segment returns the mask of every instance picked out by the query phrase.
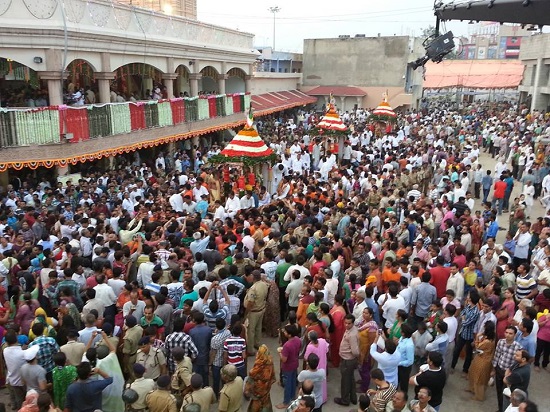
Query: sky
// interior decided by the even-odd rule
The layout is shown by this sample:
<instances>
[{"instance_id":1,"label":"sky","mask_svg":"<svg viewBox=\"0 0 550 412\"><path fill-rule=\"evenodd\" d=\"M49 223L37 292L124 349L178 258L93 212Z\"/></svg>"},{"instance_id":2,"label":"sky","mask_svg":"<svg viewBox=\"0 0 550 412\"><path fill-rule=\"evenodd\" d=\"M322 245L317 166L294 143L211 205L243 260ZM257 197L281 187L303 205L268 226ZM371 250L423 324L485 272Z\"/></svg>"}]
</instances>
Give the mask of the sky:
<instances>
[{"instance_id":1,"label":"sky","mask_svg":"<svg viewBox=\"0 0 550 412\"><path fill-rule=\"evenodd\" d=\"M357 34L364 34L368 37L376 36L411 35L419 36L423 29L435 24L435 17L433 13L433 0L330 0L198 0L198 20L255 34L254 47L273 47L273 13L268 10L272 7L279 7L280 11L275 14L275 47L276 51L303 52L303 39L322 38L333 38L343 34L353 37ZM452 30L455 35L468 35L468 22L447 22L443 29Z\"/></svg>"}]
</instances>

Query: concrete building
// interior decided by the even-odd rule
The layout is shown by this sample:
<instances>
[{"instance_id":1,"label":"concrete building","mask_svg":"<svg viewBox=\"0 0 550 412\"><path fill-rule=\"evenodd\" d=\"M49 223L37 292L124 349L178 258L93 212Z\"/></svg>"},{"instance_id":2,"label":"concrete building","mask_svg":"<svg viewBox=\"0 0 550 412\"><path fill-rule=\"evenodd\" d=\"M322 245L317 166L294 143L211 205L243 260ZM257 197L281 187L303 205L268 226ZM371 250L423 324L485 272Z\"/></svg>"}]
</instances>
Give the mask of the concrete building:
<instances>
[{"instance_id":1,"label":"concrete building","mask_svg":"<svg viewBox=\"0 0 550 412\"><path fill-rule=\"evenodd\" d=\"M520 49L522 41L532 35L532 31L518 24L511 24L501 25L500 23L490 22L473 23L468 26L469 37L462 37L461 42L462 50L457 59L471 60L478 59L519 59Z\"/></svg>"},{"instance_id":2,"label":"concrete building","mask_svg":"<svg viewBox=\"0 0 550 412\"><path fill-rule=\"evenodd\" d=\"M257 47L257 49L260 54L258 57L255 71L260 72L285 73L301 73L303 64L303 55L299 53L295 53L275 51L274 52L272 47Z\"/></svg>"},{"instance_id":3,"label":"concrete building","mask_svg":"<svg viewBox=\"0 0 550 412\"><path fill-rule=\"evenodd\" d=\"M250 80L257 54L252 48L253 35L180 17L152 13L148 10L99 0L67 0L64 11L56 0L13 0L0 8L2 23L2 43L0 56L26 66L37 73L39 78L47 83L50 105L62 104L62 90L66 79L77 86L85 86L75 78L77 73L68 67L75 59L86 64L98 89L100 102L109 102L110 87L129 88L138 80L140 90L152 90L153 86L161 82L167 89L167 96L171 97L185 91L194 96L201 90L215 91L221 93L247 91L246 82Z\"/></svg>"},{"instance_id":4,"label":"concrete building","mask_svg":"<svg viewBox=\"0 0 550 412\"><path fill-rule=\"evenodd\" d=\"M519 87L520 95L520 102L530 104L531 111L538 110L550 111L550 34L540 34L526 39L522 42L520 54L520 60L525 66L523 81Z\"/></svg>"},{"instance_id":5,"label":"concrete building","mask_svg":"<svg viewBox=\"0 0 550 412\"><path fill-rule=\"evenodd\" d=\"M252 34L203 23L188 18L154 12L131 4L114 3L107 0L11 0L0 2L0 25L2 29L2 43L0 47L0 101L2 108L0 119L0 186L4 186L12 170L58 169L58 175L67 173L72 165L96 161L111 161L119 154L169 145L172 151L176 142L190 139L196 145L200 135L212 136L217 132L245 123L245 112L252 102L257 117L310 103L316 100L296 90L301 74L285 73L267 73L259 75L257 86L253 87L254 67L258 53L252 46ZM89 86L95 91L95 105L79 103L72 107L66 97L74 91ZM153 99L139 92L162 89L160 96ZM138 100L128 101L128 95Z\"/></svg>"},{"instance_id":6,"label":"concrete building","mask_svg":"<svg viewBox=\"0 0 550 412\"><path fill-rule=\"evenodd\" d=\"M116 2L127 5L152 10L156 12L161 12L170 15L178 16L196 20L197 18L197 0L116 0Z\"/></svg>"},{"instance_id":7,"label":"concrete building","mask_svg":"<svg viewBox=\"0 0 550 412\"><path fill-rule=\"evenodd\" d=\"M407 64L425 54L421 40L404 36L382 37L358 37L340 36L340 38L320 39L304 39L303 68L303 91L319 97L319 107L327 101L329 89L338 87L339 94L334 94L339 110L350 110L355 107L374 108L380 103L383 93L387 91L389 101L394 108L418 107L422 91L422 71L409 69ZM314 90L321 85L321 89Z\"/></svg>"}]
</instances>

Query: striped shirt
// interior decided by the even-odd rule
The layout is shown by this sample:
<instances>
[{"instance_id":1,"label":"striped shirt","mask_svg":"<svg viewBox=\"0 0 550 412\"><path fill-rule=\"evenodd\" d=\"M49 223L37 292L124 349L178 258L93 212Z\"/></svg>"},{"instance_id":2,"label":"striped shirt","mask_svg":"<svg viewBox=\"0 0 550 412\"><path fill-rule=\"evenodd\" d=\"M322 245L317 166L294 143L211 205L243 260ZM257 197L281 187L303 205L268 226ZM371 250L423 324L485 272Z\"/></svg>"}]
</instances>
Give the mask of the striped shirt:
<instances>
[{"instance_id":1,"label":"striped shirt","mask_svg":"<svg viewBox=\"0 0 550 412\"><path fill-rule=\"evenodd\" d=\"M473 305L474 306L466 306L462 313L463 319L461 329L459 334L461 338L467 341L472 341L474 338L474 329L480 314L480 312L477 306Z\"/></svg>"},{"instance_id":2,"label":"striped shirt","mask_svg":"<svg viewBox=\"0 0 550 412\"><path fill-rule=\"evenodd\" d=\"M388 384L389 386L383 389L379 388L375 394L371 399L371 405L375 411L385 411L386 406L392 399L396 391L396 387L392 384Z\"/></svg>"},{"instance_id":3,"label":"striped shirt","mask_svg":"<svg viewBox=\"0 0 550 412\"><path fill-rule=\"evenodd\" d=\"M230 336L225 340L224 345L224 352L227 352L228 358L228 364L232 364L238 368L244 366L245 362L243 355L243 353L246 349L246 341L239 336Z\"/></svg>"},{"instance_id":4,"label":"striped shirt","mask_svg":"<svg viewBox=\"0 0 550 412\"><path fill-rule=\"evenodd\" d=\"M524 277L518 276L516 280L516 286L517 284L516 293L516 299L519 300L526 298L531 292L531 291L537 287L535 279L531 275L527 274Z\"/></svg>"}]
</instances>

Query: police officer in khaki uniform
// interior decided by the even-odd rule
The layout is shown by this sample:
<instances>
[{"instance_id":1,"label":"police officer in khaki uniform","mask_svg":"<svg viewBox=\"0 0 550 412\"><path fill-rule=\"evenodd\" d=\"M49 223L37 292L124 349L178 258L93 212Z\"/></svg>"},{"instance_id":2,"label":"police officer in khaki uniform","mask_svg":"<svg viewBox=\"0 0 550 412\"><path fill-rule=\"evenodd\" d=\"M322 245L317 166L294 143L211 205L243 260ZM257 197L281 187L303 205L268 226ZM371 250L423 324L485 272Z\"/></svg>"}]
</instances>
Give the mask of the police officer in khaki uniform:
<instances>
[{"instance_id":1,"label":"police officer in khaki uniform","mask_svg":"<svg viewBox=\"0 0 550 412\"><path fill-rule=\"evenodd\" d=\"M128 380L132 382L135 378L132 366L135 362L140 340L143 334L143 330L141 326L137 324L137 320L134 316L130 315L126 317L125 326L125 331L123 339L123 346L122 350L124 363L123 366L128 377Z\"/></svg>"},{"instance_id":2,"label":"police officer in khaki uniform","mask_svg":"<svg viewBox=\"0 0 550 412\"><path fill-rule=\"evenodd\" d=\"M248 290L244 300L245 316L248 322L247 333L248 333L249 351L249 355L254 356L256 351L252 352L252 347L259 348L262 331L262 324L269 287L266 283L261 280L261 272L257 270L252 271L253 283L252 287Z\"/></svg>"},{"instance_id":3,"label":"police officer in khaki uniform","mask_svg":"<svg viewBox=\"0 0 550 412\"><path fill-rule=\"evenodd\" d=\"M170 392L170 377L167 375L163 375L158 378L157 383L158 389L151 392L146 396L146 402L149 412L177 412L177 408L176 399Z\"/></svg>"},{"instance_id":4,"label":"police officer in khaki uniform","mask_svg":"<svg viewBox=\"0 0 550 412\"><path fill-rule=\"evenodd\" d=\"M157 380L159 376L167 373L166 358L161 349L152 347L151 342L151 336L143 336L139 342L139 349L136 356L136 363L143 365L145 369L145 373L143 376L150 379Z\"/></svg>"},{"instance_id":5,"label":"police officer in khaki uniform","mask_svg":"<svg viewBox=\"0 0 550 412\"><path fill-rule=\"evenodd\" d=\"M238 374L237 368L233 365L229 364L223 367L221 371L221 377L225 384L221 390L220 395L218 409L219 412L237 412L241 410L243 399L243 380Z\"/></svg>"}]
</instances>

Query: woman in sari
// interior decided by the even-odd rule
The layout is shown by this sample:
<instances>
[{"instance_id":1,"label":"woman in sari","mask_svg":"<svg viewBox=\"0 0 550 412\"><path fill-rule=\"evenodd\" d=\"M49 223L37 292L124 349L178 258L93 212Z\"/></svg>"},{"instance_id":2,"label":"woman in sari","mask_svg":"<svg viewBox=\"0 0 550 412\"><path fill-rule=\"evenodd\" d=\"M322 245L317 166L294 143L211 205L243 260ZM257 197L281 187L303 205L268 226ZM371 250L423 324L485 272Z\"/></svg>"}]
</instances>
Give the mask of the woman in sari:
<instances>
[{"instance_id":1,"label":"woman in sari","mask_svg":"<svg viewBox=\"0 0 550 412\"><path fill-rule=\"evenodd\" d=\"M270 412L273 410L270 396L271 385L275 382L275 376L273 360L266 345L262 344L258 350L253 367L249 372L245 383L244 392L245 397L250 398L250 403L247 410L249 412Z\"/></svg>"},{"instance_id":2,"label":"woman in sari","mask_svg":"<svg viewBox=\"0 0 550 412\"><path fill-rule=\"evenodd\" d=\"M496 329L497 339L501 339L504 338L505 331L508 326L512 324L515 312L514 288L510 287L504 291L504 300L501 305L499 309L496 313L497 322Z\"/></svg>"},{"instance_id":3,"label":"woman in sari","mask_svg":"<svg viewBox=\"0 0 550 412\"><path fill-rule=\"evenodd\" d=\"M484 326L483 334L475 342L475 349L476 355L469 369L468 377L469 383L469 391L473 393L472 399L478 401L485 401L485 391L488 385L492 368L492 360L495 350L495 324L491 321L487 321Z\"/></svg>"},{"instance_id":4,"label":"woman in sari","mask_svg":"<svg viewBox=\"0 0 550 412\"><path fill-rule=\"evenodd\" d=\"M332 363L334 367L339 367L340 361L339 351L340 343L345 332L344 319L347 313L346 308L344 304L344 295L339 294L335 296L334 305L330 312L332 319L334 327L334 331L332 334L331 354L330 357Z\"/></svg>"},{"instance_id":5,"label":"woman in sari","mask_svg":"<svg viewBox=\"0 0 550 412\"><path fill-rule=\"evenodd\" d=\"M355 324L358 330L360 355L359 362L359 373L362 379L361 388L361 392L366 392L370 385L370 375L372 360L369 351L370 346L377 339L378 326L374 320L374 313L371 307L367 307L363 309L362 318L357 320Z\"/></svg>"}]
</instances>

